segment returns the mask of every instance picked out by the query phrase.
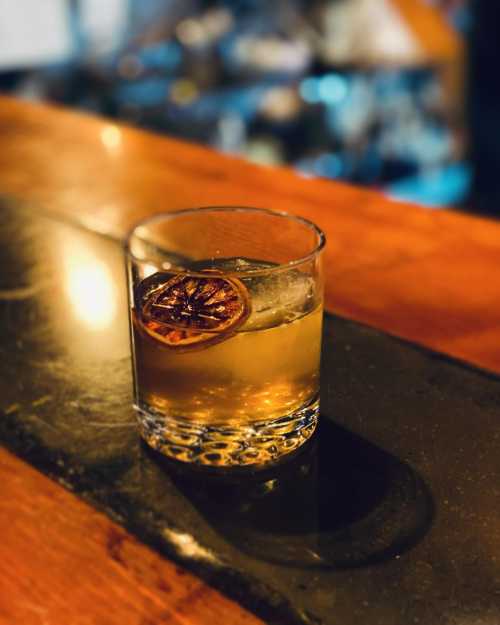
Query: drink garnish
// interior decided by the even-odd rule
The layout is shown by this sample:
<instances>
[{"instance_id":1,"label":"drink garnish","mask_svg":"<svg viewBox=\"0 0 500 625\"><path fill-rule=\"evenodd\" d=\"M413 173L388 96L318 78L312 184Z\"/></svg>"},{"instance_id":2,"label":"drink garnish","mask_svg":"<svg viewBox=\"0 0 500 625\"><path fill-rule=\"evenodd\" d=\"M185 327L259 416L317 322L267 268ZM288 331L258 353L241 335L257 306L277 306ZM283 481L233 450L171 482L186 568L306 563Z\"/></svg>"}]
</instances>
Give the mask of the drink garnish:
<instances>
[{"instance_id":1,"label":"drink garnish","mask_svg":"<svg viewBox=\"0 0 500 625\"><path fill-rule=\"evenodd\" d=\"M143 303L141 313L141 326L147 334L167 347L180 350L204 347L232 336L235 330L247 319L250 312L250 299L247 289L241 281L235 278L227 278L207 271L207 276L180 274L171 278L165 283L152 291Z\"/></svg>"}]
</instances>

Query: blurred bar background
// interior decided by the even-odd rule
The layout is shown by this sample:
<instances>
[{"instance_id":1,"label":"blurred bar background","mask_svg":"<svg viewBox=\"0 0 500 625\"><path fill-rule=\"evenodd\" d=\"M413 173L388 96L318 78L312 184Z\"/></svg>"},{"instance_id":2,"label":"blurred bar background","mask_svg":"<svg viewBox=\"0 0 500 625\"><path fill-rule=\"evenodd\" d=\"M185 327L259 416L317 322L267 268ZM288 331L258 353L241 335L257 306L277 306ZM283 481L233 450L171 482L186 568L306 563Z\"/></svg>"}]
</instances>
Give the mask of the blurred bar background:
<instances>
[{"instance_id":1,"label":"blurred bar background","mask_svg":"<svg viewBox=\"0 0 500 625\"><path fill-rule=\"evenodd\" d=\"M494 4L485 0L267 0L44 0L0 0L0 89L18 97L50 101L97 113L154 131L200 142L263 164L289 164L305 176L319 176L379 188L391 196L435 207L460 206L469 211L496 213L498 148L494 140L500 120L496 104L498 87L489 88L496 52Z\"/></svg>"}]
</instances>

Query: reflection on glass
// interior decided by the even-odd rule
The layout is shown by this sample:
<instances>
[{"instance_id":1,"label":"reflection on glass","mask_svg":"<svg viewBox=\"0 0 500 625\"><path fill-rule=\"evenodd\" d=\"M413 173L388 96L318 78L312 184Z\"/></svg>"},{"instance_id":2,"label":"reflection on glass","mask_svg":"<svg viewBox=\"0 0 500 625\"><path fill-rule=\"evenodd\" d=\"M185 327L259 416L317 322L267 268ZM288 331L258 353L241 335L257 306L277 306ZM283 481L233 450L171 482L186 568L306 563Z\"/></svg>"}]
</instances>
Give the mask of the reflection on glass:
<instances>
[{"instance_id":1,"label":"reflection on glass","mask_svg":"<svg viewBox=\"0 0 500 625\"><path fill-rule=\"evenodd\" d=\"M148 277L152 275L157 272L157 267L154 265L149 263L145 263L144 266L144 273L145 277ZM163 267L163 268L167 269L171 266L165 267L165 263Z\"/></svg>"}]
</instances>

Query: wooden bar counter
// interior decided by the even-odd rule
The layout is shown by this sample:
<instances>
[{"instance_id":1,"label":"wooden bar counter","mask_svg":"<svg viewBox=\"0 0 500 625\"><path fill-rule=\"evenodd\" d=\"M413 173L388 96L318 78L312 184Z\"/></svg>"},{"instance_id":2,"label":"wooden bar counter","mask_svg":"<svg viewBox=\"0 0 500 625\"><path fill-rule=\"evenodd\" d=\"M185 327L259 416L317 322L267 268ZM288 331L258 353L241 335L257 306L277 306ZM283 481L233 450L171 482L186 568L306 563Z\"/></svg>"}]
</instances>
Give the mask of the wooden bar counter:
<instances>
[{"instance_id":1,"label":"wooden bar counter","mask_svg":"<svg viewBox=\"0 0 500 625\"><path fill-rule=\"evenodd\" d=\"M500 224L451 211L433 211L388 199L379 193L328 181L307 179L286 168L264 168L197 146L59 108L0 97L0 196L2 200L2 270L0 283L2 375L0 450L0 625L93 624L331 623L489 625L500 622L500 560L494 555L500 544L500 477L498 425L500 354ZM370 493L379 492L378 507L365 495L349 518L332 527L315 517L314 548L301 537L311 534L281 526L254 536L261 517L237 534L222 519L224 509L231 519L237 507L221 508L175 476L167 478L146 457L131 424L126 318L120 319L97 382L92 376L99 357L89 350L86 333L74 339L74 354L67 351L78 321L64 315L47 329L44 318L57 315L60 288L50 272L68 278L57 250L85 261L84 247L118 275L117 310L125 309L120 241L134 222L155 212L207 205L251 205L288 211L316 222L327 234L326 266L325 411L335 425L322 425L319 461L312 461L324 493L324 475L338 475L349 449L363 481L384 475L384 488L374 480ZM244 510L262 505L252 488L245 508L239 490L234 496ZM265 539L275 534L276 557L266 559ZM98 423L100 416L122 411L124 420ZM350 482L336 493L347 501ZM351 552L346 546L347 534L357 541ZM306 552L322 561L317 569ZM264 480L270 490L279 477ZM65 363L76 363L71 378ZM386 536L397 524L399 535ZM88 382L99 385L93 395ZM44 277L44 257L50 270ZM379 418L364 418L370 410ZM88 434L94 423L95 440Z\"/></svg>"}]
</instances>

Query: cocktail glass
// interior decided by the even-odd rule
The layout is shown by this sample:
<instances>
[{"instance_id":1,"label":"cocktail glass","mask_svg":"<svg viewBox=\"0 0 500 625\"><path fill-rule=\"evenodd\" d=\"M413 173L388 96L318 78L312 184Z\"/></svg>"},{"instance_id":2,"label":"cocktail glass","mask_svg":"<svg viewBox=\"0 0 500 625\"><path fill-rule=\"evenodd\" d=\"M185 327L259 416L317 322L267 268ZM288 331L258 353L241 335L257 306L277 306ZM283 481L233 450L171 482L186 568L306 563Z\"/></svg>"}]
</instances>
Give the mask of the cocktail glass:
<instances>
[{"instance_id":1,"label":"cocktail glass","mask_svg":"<svg viewBox=\"0 0 500 625\"><path fill-rule=\"evenodd\" d=\"M319 373L323 300L322 251L326 242L323 234L312 222L284 213L245 207L210 207L159 214L142 221L129 234L126 246L128 274L134 384L134 403L142 436L149 445L166 456L188 463L224 467L268 464L295 450L310 438L316 427L319 408Z\"/></svg>"}]
</instances>

